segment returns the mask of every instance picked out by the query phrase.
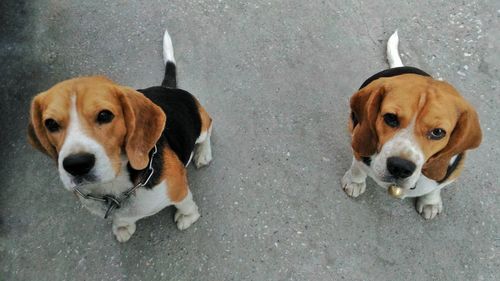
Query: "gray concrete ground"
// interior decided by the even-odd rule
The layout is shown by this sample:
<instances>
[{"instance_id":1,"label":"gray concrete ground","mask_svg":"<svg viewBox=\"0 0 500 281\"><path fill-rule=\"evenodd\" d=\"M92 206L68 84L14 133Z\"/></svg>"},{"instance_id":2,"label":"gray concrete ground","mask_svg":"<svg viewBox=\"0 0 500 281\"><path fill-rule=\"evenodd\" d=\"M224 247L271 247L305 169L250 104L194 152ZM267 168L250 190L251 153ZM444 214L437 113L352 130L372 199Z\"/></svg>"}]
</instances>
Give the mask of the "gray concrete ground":
<instances>
[{"instance_id":1,"label":"gray concrete ground","mask_svg":"<svg viewBox=\"0 0 500 281\"><path fill-rule=\"evenodd\" d=\"M0 180L0 280L499 280L499 183L500 133L498 129L500 100L500 1L494 1L210 1L206 0L148 1L55 0L17 1L0 1L0 93L1 97ZM159 84L162 76L161 41L164 27L170 28L178 65L180 86L198 96L215 119L213 142L214 162L203 170L188 169L191 187L202 212L201 220L182 233L175 228L171 207L138 223L138 231L127 244L118 244L112 235L110 222L93 216L79 206L72 194L64 190L51 160L31 148L25 140L29 101L35 94L64 79L80 75L103 74L123 84L138 88ZM414 200L395 201L370 180L366 194L354 200L347 197L340 188L339 180L350 164L351 156L346 125L349 97L366 77L387 67L384 54L386 40L395 29L400 29L402 61L450 81L475 105L480 115L484 136L482 147L470 154L463 176L443 193L445 212L433 221L425 221L414 210Z\"/></svg>"}]
</instances>

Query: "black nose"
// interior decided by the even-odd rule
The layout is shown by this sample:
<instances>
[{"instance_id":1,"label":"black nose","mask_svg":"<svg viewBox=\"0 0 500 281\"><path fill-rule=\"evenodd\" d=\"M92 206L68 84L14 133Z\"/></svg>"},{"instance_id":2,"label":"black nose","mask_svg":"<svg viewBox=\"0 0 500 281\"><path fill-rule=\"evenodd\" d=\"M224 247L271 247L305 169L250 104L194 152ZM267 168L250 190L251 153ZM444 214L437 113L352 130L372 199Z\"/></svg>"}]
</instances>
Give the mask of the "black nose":
<instances>
[{"instance_id":1,"label":"black nose","mask_svg":"<svg viewBox=\"0 0 500 281\"><path fill-rule=\"evenodd\" d=\"M415 170L416 166L413 162L407 160L399 157L389 157L387 160L387 168L390 174L395 177L398 178L403 179L401 178L406 178L412 175Z\"/></svg>"},{"instance_id":2,"label":"black nose","mask_svg":"<svg viewBox=\"0 0 500 281\"><path fill-rule=\"evenodd\" d=\"M85 153L79 153L77 154L73 154L67 157L63 161L63 166L65 170L69 173L74 176L80 176L85 175L91 170L95 163L95 157L93 154Z\"/></svg>"}]
</instances>

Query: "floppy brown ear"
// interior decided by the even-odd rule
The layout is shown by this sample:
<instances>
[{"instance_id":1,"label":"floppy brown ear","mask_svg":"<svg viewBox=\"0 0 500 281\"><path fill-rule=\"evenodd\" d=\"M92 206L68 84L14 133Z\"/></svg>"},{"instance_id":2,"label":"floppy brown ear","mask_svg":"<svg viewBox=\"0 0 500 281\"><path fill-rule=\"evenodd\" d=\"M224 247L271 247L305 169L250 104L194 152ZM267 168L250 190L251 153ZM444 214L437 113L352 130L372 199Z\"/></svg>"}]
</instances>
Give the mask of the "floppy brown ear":
<instances>
[{"instance_id":1,"label":"floppy brown ear","mask_svg":"<svg viewBox=\"0 0 500 281\"><path fill-rule=\"evenodd\" d=\"M28 139L30 143L33 147L46 154L55 160L57 160L58 155L56 150L54 146L49 142L42 118L42 110L40 100L40 96L36 96L32 101L31 105L30 116L30 122L28 126Z\"/></svg>"},{"instance_id":2,"label":"floppy brown ear","mask_svg":"<svg viewBox=\"0 0 500 281\"><path fill-rule=\"evenodd\" d=\"M125 143L125 150L131 165L134 169L140 170L147 167L149 160L149 153L159 139L165 126L166 120L166 115L159 107L141 93L127 87L118 87L119 97L122 106L127 132Z\"/></svg>"},{"instance_id":3,"label":"floppy brown ear","mask_svg":"<svg viewBox=\"0 0 500 281\"><path fill-rule=\"evenodd\" d=\"M385 92L383 85L381 81L374 81L360 90L351 97L350 102L351 112L352 142L352 146L355 156L358 160L362 157L367 157L376 153L378 144L378 137L376 131L375 124Z\"/></svg>"},{"instance_id":4,"label":"floppy brown ear","mask_svg":"<svg viewBox=\"0 0 500 281\"><path fill-rule=\"evenodd\" d=\"M430 158L424 165L422 171L426 177L439 181L443 180L446 176L449 165L452 157L458 154L465 152L466 150L478 147L482 139L482 134L477 113L469 104L464 101L461 101L458 107L459 111L458 110L459 117L454 129L451 133L448 143L442 150Z\"/></svg>"}]
</instances>

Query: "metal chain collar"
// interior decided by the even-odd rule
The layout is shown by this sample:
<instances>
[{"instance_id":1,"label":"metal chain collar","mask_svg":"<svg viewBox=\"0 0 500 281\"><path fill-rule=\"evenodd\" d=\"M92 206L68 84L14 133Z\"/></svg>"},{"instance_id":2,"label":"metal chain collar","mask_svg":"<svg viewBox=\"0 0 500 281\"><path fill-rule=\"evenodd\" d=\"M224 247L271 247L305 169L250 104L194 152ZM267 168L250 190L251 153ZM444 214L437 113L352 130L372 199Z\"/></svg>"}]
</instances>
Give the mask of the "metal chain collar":
<instances>
[{"instance_id":1,"label":"metal chain collar","mask_svg":"<svg viewBox=\"0 0 500 281\"><path fill-rule=\"evenodd\" d=\"M74 187L74 192L83 198L103 202L107 207L106 212L104 218L107 219L114 209L119 209L124 201L130 197L138 188L147 185L155 171L153 167L153 161L154 157L157 152L157 146L155 145L151 155L148 167L149 174L145 180L123 192L120 195L116 196L108 194L102 196L98 196L90 194L85 194L79 189L82 185Z\"/></svg>"}]
</instances>

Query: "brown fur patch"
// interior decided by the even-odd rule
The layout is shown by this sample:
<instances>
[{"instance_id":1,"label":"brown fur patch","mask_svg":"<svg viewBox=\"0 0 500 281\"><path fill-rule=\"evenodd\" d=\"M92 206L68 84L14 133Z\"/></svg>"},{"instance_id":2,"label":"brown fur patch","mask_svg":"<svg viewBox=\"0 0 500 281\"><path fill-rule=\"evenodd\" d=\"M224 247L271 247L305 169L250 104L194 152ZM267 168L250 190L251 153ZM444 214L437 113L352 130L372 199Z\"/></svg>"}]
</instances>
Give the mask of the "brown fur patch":
<instances>
[{"instance_id":1,"label":"brown fur patch","mask_svg":"<svg viewBox=\"0 0 500 281\"><path fill-rule=\"evenodd\" d=\"M372 155L377 151L378 137L376 133L374 125L377 118L378 111L385 92L384 86L379 80L373 82L352 96L350 101L351 111L358 123L354 126L351 120L351 125L348 127L352 128L352 146L355 157L358 161L362 157L366 157Z\"/></svg>"},{"instance_id":2,"label":"brown fur patch","mask_svg":"<svg viewBox=\"0 0 500 281\"><path fill-rule=\"evenodd\" d=\"M175 153L168 147L166 147L163 152L163 157L164 161L163 165L162 178L166 179L168 188L167 191L167 195L172 202L176 203L181 201L185 198L188 193L188 186L186 169Z\"/></svg>"},{"instance_id":3,"label":"brown fur patch","mask_svg":"<svg viewBox=\"0 0 500 281\"><path fill-rule=\"evenodd\" d=\"M206 132L208 131L212 123L212 119L205 109L204 108L199 102L197 99L196 102L200 114L201 122L201 133Z\"/></svg>"},{"instance_id":4,"label":"brown fur patch","mask_svg":"<svg viewBox=\"0 0 500 281\"><path fill-rule=\"evenodd\" d=\"M31 117L28 137L33 147L41 151L57 161L58 157L58 152L63 144L66 136L65 128L68 126L69 120L69 113L68 109L70 106L69 96L64 94L57 95L49 90L38 95L32 100L30 113ZM54 132L50 132L46 129L44 124L47 119L54 119L61 126L61 130Z\"/></svg>"},{"instance_id":5,"label":"brown fur patch","mask_svg":"<svg viewBox=\"0 0 500 281\"><path fill-rule=\"evenodd\" d=\"M123 110L125 123L127 128L127 134L125 144L125 150L132 168L140 170L145 168L149 161L149 152L154 146L160 137L164 129L166 122L166 115L160 108L142 94L128 87L117 87L120 101Z\"/></svg>"}]
</instances>

